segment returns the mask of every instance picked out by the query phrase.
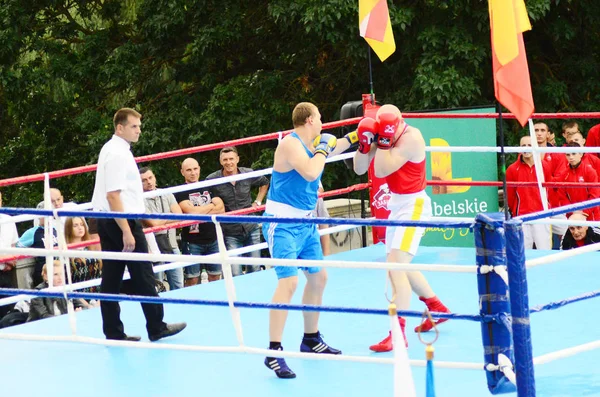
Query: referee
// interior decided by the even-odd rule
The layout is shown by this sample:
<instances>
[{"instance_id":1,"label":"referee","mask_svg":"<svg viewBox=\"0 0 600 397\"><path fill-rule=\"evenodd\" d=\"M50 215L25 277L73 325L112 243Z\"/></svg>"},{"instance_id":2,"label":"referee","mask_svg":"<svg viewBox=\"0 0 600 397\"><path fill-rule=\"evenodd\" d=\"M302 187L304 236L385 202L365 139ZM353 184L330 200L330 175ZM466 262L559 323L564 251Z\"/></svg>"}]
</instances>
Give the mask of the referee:
<instances>
[{"instance_id":1,"label":"referee","mask_svg":"<svg viewBox=\"0 0 600 397\"><path fill-rule=\"evenodd\" d=\"M130 144L137 142L141 133L141 114L132 109L122 108L115 113L113 121L115 134L100 150L92 203L95 211L105 211L139 213L145 213L142 185L137 165L130 149ZM132 293L145 296L158 296L155 286L155 279L151 263L146 261L103 260L101 293L119 294L125 267L127 267L131 277ZM140 222L136 220L98 218L98 229L102 251L148 253L146 239ZM186 323L166 324L163 320L164 313L162 304L141 303L146 320L146 326L149 338L152 341L177 334L186 327ZM140 336L129 336L125 334L123 324L120 318L120 307L118 302L110 301L101 301L101 310L103 322L103 331L107 339L135 341L141 340Z\"/></svg>"}]
</instances>

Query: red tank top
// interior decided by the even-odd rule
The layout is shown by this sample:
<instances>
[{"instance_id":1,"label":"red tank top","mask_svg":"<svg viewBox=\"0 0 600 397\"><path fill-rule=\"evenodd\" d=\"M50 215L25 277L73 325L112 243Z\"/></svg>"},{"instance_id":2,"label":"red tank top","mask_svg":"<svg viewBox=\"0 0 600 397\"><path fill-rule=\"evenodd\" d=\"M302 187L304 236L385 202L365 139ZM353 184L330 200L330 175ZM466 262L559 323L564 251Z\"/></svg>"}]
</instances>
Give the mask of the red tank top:
<instances>
[{"instance_id":1,"label":"red tank top","mask_svg":"<svg viewBox=\"0 0 600 397\"><path fill-rule=\"evenodd\" d=\"M408 194L420 192L426 188L426 169L425 167L426 157L422 162L416 163L408 161L399 169L386 177L385 179L391 192L397 194Z\"/></svg>"}]
</instances>

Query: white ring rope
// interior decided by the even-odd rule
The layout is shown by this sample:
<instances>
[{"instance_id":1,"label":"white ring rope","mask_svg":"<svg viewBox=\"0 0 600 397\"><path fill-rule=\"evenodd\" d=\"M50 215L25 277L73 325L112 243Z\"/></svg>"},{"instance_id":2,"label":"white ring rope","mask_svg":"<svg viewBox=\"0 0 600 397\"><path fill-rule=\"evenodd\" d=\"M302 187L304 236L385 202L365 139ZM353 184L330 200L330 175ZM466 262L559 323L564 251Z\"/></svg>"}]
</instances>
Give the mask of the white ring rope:
<instances>
[{"instance_id":1,"label":"white ring rope","mask_svg":"<svg viewBox=\"0 0 600 397\"><path fill-rule=\"evenodd\" d=\"M540 258L531 259L526 261L526 265L527 269L535 267L541 265L543 265L570 258L578 255L586 253L593 252L600 250L600 243L596 243L587 245L573 249L559 252L555 254L551 254Z\"/></svg>"},{"instance_id":2,"label":"white ring rope","mask_svg":"<svg viewBox=\"0 0 600 397\"><path fill-rule=\"evenodd\" d=\"M286 259L240 257L229 257L229 263L234 264L284 266L297 267L301 266L314 267L361 268L393 270L446 272L467 273L476 273L476 266L437 264L413 264L385 262L381 262L326 260L314 260L300 259L296 260ZM36 256L46 255L57 256L63 255L70 258L79 257L118 260L141 261L159 262L164 261L179 261L188 263L221 264L218 253L204 256L198 255L157 254L135 253L66 250L56 249L52 250L31 248L14 248L10 247L0 249L0 253Z\"/></svg>"},{"instance_id":3,"label":"white ring rope","mask_svg":"<svg viewBox=\"0 0 600 397\"><path fill-rule=\"evenodd\" d=\"M597 341L587 343L564 349L536 357L534 357L533 361L535 365L545 364L556 360L576 355L577 354L598 349L600 348L600 340L595 340Z\"/></svg>"},{"instance_id":4,"label":"white ring rope","mask_svg":"<svg viewBox=\"0 0 600 397\"><path fill-rule=\"evenodd\" d=\"M185 184L167 188L162 188L142 193L144 198L151 198L161 196L170 193L176 193L198 188L203 188L218 185L225 183L238 181L272 174L272 168L260 170L245 173L235 174L235 175L196 182L195 183ZM0 224L15 223L34 220L41 217L33 215L19 215L6 220L0 221ZM326 163L336 162L337 161L353 158L354 153L344 153L326 159ZM89 201L88 203L77 204L62 208L63 211L72 210L76 208L83 210L92 209L92 205Z\"/></svg>"},{"instance_id":5,"label":"white ring rope","mask_svg":"<svg viewBox=\"0 0 600 397\"><path fill-rule=\"evenodd\" d=\"M244 346L205 346L159 343L120 341L81 336L58 336L27 334L0 333L0 339L31 341L50 341L73 342L109 346L164 350L189 351L194 351L214 353L242 353L285 358L296 358L314 360L357 362L376 364L394 364L393 358L380 358L365 356L339 355L319 354L285 351L278 351L260 348L256 348ZM438 361L434 361L434 366L439 368L458 369L482 370L483 364L463 362ZM426 360L410 360L411 365L421 367L426 367Z\"/></svg>"}]
</instances>

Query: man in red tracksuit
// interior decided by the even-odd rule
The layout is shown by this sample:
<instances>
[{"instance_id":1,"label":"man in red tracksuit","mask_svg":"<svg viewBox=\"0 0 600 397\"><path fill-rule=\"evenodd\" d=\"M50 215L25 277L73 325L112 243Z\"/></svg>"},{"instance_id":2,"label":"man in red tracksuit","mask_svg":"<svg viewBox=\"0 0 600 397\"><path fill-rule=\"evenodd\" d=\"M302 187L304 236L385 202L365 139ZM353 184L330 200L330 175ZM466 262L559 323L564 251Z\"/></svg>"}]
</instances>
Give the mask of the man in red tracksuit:
<instances>
[{"instance_id":1,"label":"man in red tracksuit","mask_svg":"<svg viewBox=\"0 0 600 397\"><path fill-rule=\"evenodd\" d=\"M544 158L549 164L549 170L550 174L553 178L556 177L560 169L567 166L566 157L561 153L545 153ZM533 124L537 143L539 147L544 147L553 146L548 144L549 129L546 123L542 122L537 122ZM558 225L552 225L552 237L553 241L552 248L556 250L560 249L560 243L564 234L566 231L566 226ZM550 209L558 206L558 199L555 187L548 189L548 200ZM564 215L557 215L550 217L553 219L567 220Z\"/></svg>"},{"instance_id":2,"label":"man in red tracksuit","mask_svg":"<svg viewBox=\"0 0 600 397\"><path fill-rule=\"evenodd\" d=\"M587 135L586 147L600 147L600 128L600 124L597 124L590 128ZM600 157L600 153L598 153L594 154L598 157Z\"/></svg>"},{"instance_id":3,"label":"man in red tracksuit","mask_svg":"<svg viewBox=\"0 0 600 397\"><path fill-rule=\"evenodd\" d=\"M513 216L518 216L540 211L544 210L540 191L538 187L514 187L508 186L506 198L510 211ZM506 172L506 180L509 182L538 182L533 153L529 152L525 152L520 154L517 160L509 166ZM536 249L551 249L552 245L550 224L523 224L523 230L526 250L534 247L534 243ZM550 165L545 159L541 159L545 182L551 180L550 169ZM531 147L531 136L523 136L520 141L520 147Z\"/></svg>"},{"instance_id":4,"label":"man in red tracksuit","mask_svg":"<svg viewBox=\"0 0 600 397\"><path fill-rule=\"evenodd\" d=\"M569 166L561 169L561 171L553 180L560 182L595 183L598 182L598 176L592 165L586 161L582 161L583 153L567 153L566 156ZM588 200L595 199L600 197L600 188L593 187L591 188L579 188L581 187L567 188L562 187L557 189L557 194L560 207L561 206L578 203ZM583 210L588 220L596 220L600 219L600 213L598 207L594 207ZM577 142L568 143L566 147L580 147Z\"/></svg>"}]
</instances>

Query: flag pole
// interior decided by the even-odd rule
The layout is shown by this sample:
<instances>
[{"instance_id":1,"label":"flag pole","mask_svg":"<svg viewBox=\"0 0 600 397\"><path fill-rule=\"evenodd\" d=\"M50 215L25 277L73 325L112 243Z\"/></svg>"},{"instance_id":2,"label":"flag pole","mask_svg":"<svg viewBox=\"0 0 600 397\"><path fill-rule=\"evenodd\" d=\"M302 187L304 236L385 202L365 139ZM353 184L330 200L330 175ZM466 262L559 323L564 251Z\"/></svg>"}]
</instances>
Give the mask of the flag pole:
<instances>
[{"instance_id":1,"label":"flag pole","mask_svg":"<svg viewBox=\"0 0 600 397\"><path fill-rule=\"evenodd\" d=\"M504 148L505 143L504 139L504 135L502 113L502 105L496 101L496 107L498 115L500 144L502 182L503 190L503 196L504 208L505 220L509 220L510 216L509 215L507 192L506 169L506 154Z\"/></svg>"},{"instance_id":2,"label":"flag pole","mask_svg":"<svg viewBox=\"0 0 600 397\"><path fill-rule=\"evenodd\" d=\"M372 69L371 49L370 44L369 46L367 42L368 58L369 78L370 91L371 105L375 105L374 94L373 80Z\"/></svg>"}]
</instances>

